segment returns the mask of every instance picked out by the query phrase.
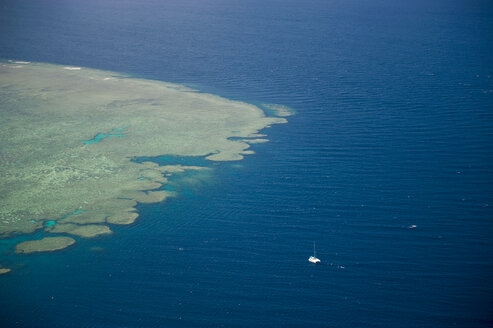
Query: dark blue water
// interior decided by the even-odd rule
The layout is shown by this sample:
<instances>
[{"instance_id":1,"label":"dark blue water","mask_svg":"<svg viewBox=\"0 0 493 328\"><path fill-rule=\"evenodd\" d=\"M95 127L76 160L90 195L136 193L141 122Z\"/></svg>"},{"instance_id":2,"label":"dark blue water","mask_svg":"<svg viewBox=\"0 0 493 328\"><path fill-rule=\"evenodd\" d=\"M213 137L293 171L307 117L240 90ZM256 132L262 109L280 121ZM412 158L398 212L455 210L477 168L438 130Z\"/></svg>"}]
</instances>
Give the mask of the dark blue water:
<instances>
[{"instance_id":1,"label":"dark blue water","mask_svg":"<svg viewBox=\"0 0 493 328\"><path fill-rule=\"evenodd\" d=\"M68 1L3 0L0 4L0 57L105 69L147 78L182 83L205 91L257 104L279 103L296 109L288 124L267 129L270 142L253 146L256 153L239 162L215 164L212 174L174 181L180 188L179 196L165 203L138 207L142 217L133 226L117 228L114 235L94 240L81 240L75 247L59 253L25 256L2 253L2 263L15 271L0 278L0 319L8 327L493 327L493 238L493 147L493 33L493 5L492 1L318 0L270 0ZM307 262L315 239L322 264L315 266Z\"/></svg>"}]
</instances>

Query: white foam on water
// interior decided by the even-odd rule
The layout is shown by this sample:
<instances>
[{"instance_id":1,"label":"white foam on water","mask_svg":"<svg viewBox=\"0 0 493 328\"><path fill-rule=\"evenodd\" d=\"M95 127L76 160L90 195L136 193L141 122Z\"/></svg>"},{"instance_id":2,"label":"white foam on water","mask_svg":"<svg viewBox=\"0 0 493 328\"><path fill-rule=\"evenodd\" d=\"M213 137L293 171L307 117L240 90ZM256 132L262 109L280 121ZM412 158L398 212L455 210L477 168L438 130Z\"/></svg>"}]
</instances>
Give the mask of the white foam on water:
<instances>
[{"instance_id":1,"label":"white foam on water","mask_svg":"<svg viewBox=\"0 0 493 328\"><path fill-rule=\"evenodd\" d=\"M20 64L29 64L32 62L26 61L22 61L8 60L9 63Z\"/></svg>"}]
</instances>

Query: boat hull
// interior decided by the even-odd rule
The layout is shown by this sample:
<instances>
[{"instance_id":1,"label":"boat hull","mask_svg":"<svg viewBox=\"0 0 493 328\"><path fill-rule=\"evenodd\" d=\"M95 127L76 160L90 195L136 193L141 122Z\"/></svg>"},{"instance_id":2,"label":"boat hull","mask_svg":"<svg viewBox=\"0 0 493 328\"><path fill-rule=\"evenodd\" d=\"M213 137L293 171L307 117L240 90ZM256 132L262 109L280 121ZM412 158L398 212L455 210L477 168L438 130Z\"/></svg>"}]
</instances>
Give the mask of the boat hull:
<instances>
[{"instance_id":1,"label":"boat hull","mask_svg":"<svg viewBox=\"0 0 493 328\"><path fill-rule=\"evenodd\" d=\"M316 263L320 263L320 259L317 258L313 256L310 256L308 260L310 262L316 264Z\"/></svg>"}]
</instances>

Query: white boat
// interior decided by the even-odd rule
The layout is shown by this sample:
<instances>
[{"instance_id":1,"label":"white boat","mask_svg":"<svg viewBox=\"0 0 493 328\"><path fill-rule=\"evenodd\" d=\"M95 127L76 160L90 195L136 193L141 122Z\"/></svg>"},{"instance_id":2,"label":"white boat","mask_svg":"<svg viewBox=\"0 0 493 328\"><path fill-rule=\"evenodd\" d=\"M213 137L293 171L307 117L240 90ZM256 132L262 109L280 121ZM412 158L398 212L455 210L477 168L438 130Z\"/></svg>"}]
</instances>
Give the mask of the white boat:
<instances>
[{"instance_id":1,"label":"white boat","mask_svg":"<svg viewBox=\"0 0 493 328\"><path fill-rule=\"evenodd\" d=\"M314 241L314 255L309 257L308 261L315 264L321 262L320 259L319 260L316 256L316 252L315 243Z\"/></svg>"}]
</instances>

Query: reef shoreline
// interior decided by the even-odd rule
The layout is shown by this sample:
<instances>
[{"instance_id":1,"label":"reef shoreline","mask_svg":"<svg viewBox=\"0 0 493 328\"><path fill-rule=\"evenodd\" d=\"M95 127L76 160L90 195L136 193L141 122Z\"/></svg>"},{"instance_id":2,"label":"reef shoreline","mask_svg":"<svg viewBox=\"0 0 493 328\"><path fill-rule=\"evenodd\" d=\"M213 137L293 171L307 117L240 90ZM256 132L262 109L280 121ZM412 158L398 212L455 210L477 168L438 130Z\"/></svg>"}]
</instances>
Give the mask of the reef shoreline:
<instances>
[{"instance_id":1,"label":"reef shoreline","mask_svg":"<svg viewBox=\"0 0 493 328\"><path fill-rule=\"evenodd\" d=\"M5 196L0 201L0 239L42 231L44 236L55 236L60 233L86 238L111 234L111 225L126 225L134 223L139 216L136 207L137 203L157 203L174 196L174 192L165 189L169 178L177 173L211 169L205 166L167 165L161 166L153 162L135 162L135 158L149 158L166 155L203 157L208 161L236 161L254 153L250 148L250 144L269 141L259 131L272 125L287 122L284 117L268 117L260 107L249 104L195 91L184 86L160 81L139 79L117 73L80 67L13 61L0 61L0 96L6 101L0 112L6 123L0 128L0 136L6 145L0 152L0 158L7 164L0 167L0 191ZM48 239L69 237L46 237L38 241L29 241L18 244L20 252L26 253L25 249L43 251L58 250L60 245L73 245L75 239Z\"/></svg>"}]
</instances>

